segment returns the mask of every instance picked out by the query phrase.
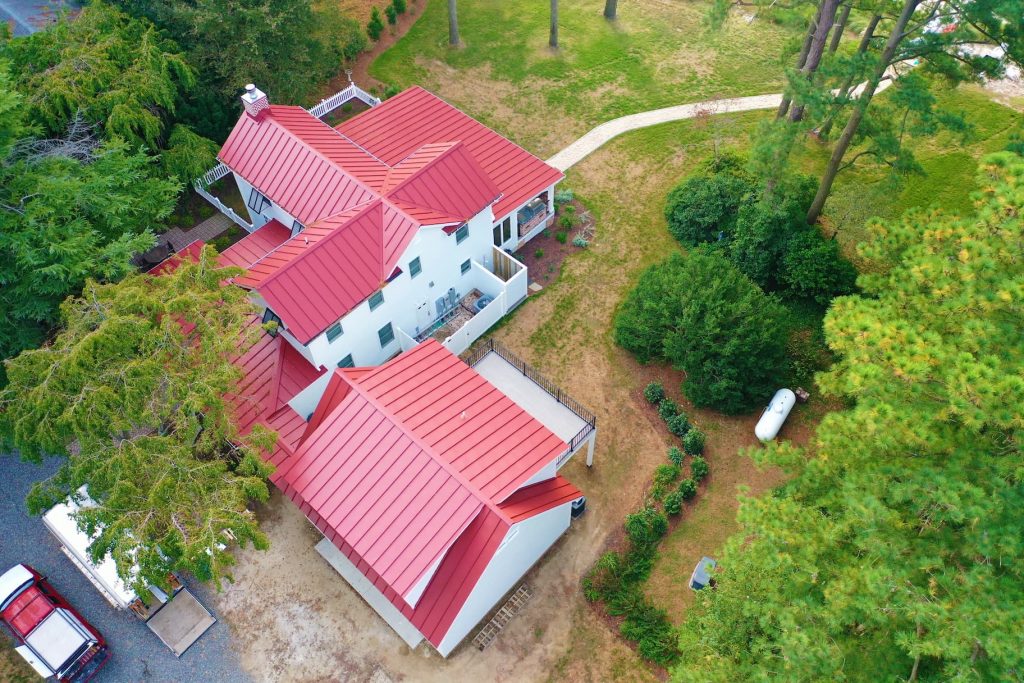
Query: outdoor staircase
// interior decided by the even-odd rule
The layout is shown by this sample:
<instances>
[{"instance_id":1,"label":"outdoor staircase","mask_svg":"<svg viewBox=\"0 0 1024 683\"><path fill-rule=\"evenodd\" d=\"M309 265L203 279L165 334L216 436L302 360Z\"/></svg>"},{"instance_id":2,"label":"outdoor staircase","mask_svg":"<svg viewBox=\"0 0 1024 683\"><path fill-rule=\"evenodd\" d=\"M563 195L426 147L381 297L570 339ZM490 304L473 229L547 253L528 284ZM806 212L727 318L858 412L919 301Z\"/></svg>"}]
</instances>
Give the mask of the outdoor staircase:
<instances>
[{"instance_id":1,"label":"outdoor staircase","mask_svg":"<svg viewBox=\"0 0 1024 683\"><path fill-rule=\"evenodd\" d=\"M525 605L529 600L532 594L528 586L522 584L496 613L493 617L477 634L473 641L478 650L482 651L490 645L501 631L509 622Z\"/></svg>"}]
</instances>

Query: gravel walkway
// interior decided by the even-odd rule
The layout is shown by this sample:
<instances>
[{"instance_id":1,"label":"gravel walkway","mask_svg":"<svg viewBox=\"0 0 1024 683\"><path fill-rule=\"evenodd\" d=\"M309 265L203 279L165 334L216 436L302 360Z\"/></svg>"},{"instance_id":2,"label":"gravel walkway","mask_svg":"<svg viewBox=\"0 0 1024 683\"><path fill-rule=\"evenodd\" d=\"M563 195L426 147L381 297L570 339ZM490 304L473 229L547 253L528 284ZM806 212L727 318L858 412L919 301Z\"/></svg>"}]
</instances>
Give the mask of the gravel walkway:
<instances>
[{"instance_id":1,"label":"gravel walkway","mask_svg":"<svg viewBox=\"0 0 1024 683\"><path fill-rule=\"evenodd\" d=\"M30 517L25 510L24 499L33 482L47 477L57 470L61 460L53 458L40 465L25 464L12 455L1 454L0 462L3 483L0 504L0 573L20 562L30 564L48 578L58 591L97 628L109 643L113 657L94 679L95 683L165 682L170 683L242 683L250 680L241 670L236 656L231 647L228 626L219 621L177 660L170 651L143 623L129 612L115 610L59 549L59 545L39 518ZM204 605L210 608L213 603L209 590L193 581L187 586Z\"/></svg>"}]
</instances>

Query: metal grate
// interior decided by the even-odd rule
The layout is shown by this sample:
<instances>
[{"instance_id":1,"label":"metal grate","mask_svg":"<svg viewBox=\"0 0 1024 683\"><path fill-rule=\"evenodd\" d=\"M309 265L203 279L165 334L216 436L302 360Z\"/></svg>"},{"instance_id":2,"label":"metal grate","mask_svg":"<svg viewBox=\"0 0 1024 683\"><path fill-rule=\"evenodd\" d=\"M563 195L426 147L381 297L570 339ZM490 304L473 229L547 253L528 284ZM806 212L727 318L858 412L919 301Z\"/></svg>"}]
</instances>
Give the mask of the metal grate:
<instances>
[{"instance_id":1,"label":"metal grate","mask_svg":"<svg viewBox=\"0 0 1024 683\"><path fill-rule=\"evenodd\" d=\"M490 645L501 631L517 613L521 610L533 595L528 586L522 584L484 627L478 632L473 641L478 650L483 650Z\"/></svg>"}]
</instances>

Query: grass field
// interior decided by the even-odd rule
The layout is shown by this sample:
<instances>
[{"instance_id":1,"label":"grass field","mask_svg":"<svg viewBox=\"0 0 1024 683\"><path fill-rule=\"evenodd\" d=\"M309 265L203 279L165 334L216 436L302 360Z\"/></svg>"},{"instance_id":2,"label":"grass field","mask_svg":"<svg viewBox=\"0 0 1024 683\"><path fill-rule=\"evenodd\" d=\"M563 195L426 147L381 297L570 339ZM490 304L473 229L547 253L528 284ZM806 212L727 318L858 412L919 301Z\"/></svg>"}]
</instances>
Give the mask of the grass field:
<instances>
[{"instance_id":1,"label":"grass field","mask_svg":"<svg viewBox=\"0 0 1024 683\"><path fill-rule=\"evenodd\" d=\"M6 635L0 635L0 680L4 683L33 683L40 680L38 674L16 653L10 640Z\"/></svg>"},{"instance_id":2,"label":"grass field","mask_svg":"<svg viewBox=\"0 0 1024 683\"><path fill-rule=\"evenodd\" d=\"M516 132L518 140L540 155L547 155L594 125L608 119L653 108L706 99L777 91L782 83L779 54L793 32L762 19L750 24L737 15L718 31L707 28L703 20L711 3L703 1L667 2L656 0L637 0L621 4L619 19L613 23L602 18L603 0L579 0L560 4L560 50L548 48L548 3L520 0L476 0L459 4L460 33L465 47L453 50L447 47L447 3L433 0L407 36L376 60L369 71L374 77L402 87L417 83L459 102L469 112L497 128Z\"/></svg>"}]
</instances>

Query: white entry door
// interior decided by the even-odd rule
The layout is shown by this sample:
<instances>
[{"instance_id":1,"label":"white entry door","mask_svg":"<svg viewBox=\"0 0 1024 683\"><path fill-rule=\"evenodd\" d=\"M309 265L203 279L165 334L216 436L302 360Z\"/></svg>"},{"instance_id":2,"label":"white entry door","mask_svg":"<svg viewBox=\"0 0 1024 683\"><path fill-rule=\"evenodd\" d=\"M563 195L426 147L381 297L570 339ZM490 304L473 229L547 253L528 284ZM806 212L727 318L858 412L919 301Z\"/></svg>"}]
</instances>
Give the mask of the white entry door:
<instances>
[{"instance_id":1,"label":"white entry door","mask_svg":"<svg viewBox=\"0 0 1024 683\"><path fill-rule=\"evenodd\" d=\"M423 301L416 306L416 321L417 327L420 333L426 330L429 326L432 320L431 309L427 301Z\"/></svg>"}]
</instances>

